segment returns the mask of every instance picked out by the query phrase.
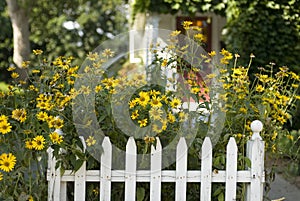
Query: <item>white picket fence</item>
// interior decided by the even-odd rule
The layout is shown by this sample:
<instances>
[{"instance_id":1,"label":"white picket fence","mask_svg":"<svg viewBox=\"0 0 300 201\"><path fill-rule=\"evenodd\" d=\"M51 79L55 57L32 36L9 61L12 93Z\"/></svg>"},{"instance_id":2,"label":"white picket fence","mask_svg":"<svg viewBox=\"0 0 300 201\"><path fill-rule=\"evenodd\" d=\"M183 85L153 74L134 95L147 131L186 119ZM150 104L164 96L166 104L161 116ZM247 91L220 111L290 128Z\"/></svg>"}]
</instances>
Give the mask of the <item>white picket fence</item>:
<instances>
[{"instance_id":1,"label":"white picket fence","mask_svg":"<svg viewBox=\"0 0 300 201\"><path fill-rule=\"evenodd\" d=\"M230 138L226 152L226 170L212 170L212 144L210 138L206 137L202 145L201 170L187 170L187 158L188 148L184 138L181 137L177 145L176 158L176 170L161 170L162 158L162 147L158 138L156 149L151 146L151 157L150 170L137 170L137 149L136 144L133 138L129 138L126 148L125 170L112 170L111 166L112 160L112 146L108 137L105 137L102 144L104 151L101 157L101 165L100 170L86 170L86 163L84 163L78 171L74 173L70 170L66 170L62 176L60 170L55 168L55 160L50 150L47 176L48 184L48 201L67 201L67 182L74 182L74 201L85 201L86 182L99 182L100 186L100 201L111 201L111 182L125 182L125 201L136 201L136 182L150 182L150 201L161 201L161 186L162 182L175 182L175 201L186 201L187 182L201 182L200 201L211 201L211 195L212 183L216 182L225 183L225 201L232 201L236 200L237 183L241 182L247 184L247 190L246 201L263 201L263 185L265 180L264 173L264 143L259 135L262 127L256 127L254 121L251 127L253 131L252 139L247 142L247 156L251 161L251 166L246 170L237 170L237 160L238 152L236 142L234 138Z\"/></svg>"}]
</instances>

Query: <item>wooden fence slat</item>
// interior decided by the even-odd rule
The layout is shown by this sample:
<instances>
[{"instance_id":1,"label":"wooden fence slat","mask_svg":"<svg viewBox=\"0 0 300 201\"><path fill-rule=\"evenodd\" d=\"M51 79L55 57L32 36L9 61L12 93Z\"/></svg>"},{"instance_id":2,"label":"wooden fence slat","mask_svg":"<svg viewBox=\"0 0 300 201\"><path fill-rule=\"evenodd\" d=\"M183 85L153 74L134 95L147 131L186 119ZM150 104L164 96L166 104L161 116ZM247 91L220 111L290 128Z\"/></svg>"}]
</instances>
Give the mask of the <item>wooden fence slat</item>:
<instances>
[{"instance_id":1,"label":"wooden fence slat","mask_svg":"<svg viewBox=\"0 0 300 201\"><path fill-rule=\"evenodd\" d=\"M232 137L231 137L227 145L226 162L226 175L225 194L225 201L229 201L236 200L236 196L237 180L237 160L238 154L237 156L238 150L237 145L235 139Z\"/></svg>"},{"instance_id":2,"label":"wooden fence slat","mask_svg":"<svg viewBox=\"0 0 300 201\"><path fill-rule=\"evenodd\" d=\"M86 187L86 161L84 161L82 165L75 173L74 190L74 200L77 201L85 201ZM83 147L83 148L82 152L85 152L86 148L86 144L83 136L81 136L79 137L82 143Z\"/></svg>"},{"instance_id":3,"label":"wooden fence slat","mask_svg":"<svg viewBox=\"0 0 300 201\"><path fill-rule=\"evenodd\" d=\"M111 195L110 197L111 191L111 175L112 155L112 147L109 137L105 137L103 141L102 146L104 151L101 156L101 161L100 170L101 174L100 183L100 201L110 201L111 199Z\"/></svg>"},{"instance_id":4,"label":"wooden fence slat","mask_svg":"<svg viewBox=\"0 0 300 201\"><path fill-rule=\"evenodd\" d=\"M83 162L82 166L81 167L78 171L75 172L75 176L74 191L74 200L77 201L83 201L85 200L86 186L86 174L85 176L86 170L86 162Z\"/></svg>"},{"instance_id":5,"label":"wooden fence slat","mask_svg":"<svg viewBox=\"0 0 300 201\"><path fill-rule=\"evenodd\" d=\"M126 148L126 153L125 172L125 201L135 201L136 191L136 174L137 154L137 149L136 144L133 137L130 137L127 143Z\"/></svg>"},{"instance_id":6,"label":"wooden fence slat","mask_svg":"<svg viewBox=\"0 0 300 201\"><path fill-rule=\"evenodd\" d=\"M247 201L252 201L263 200L263 193L264 173L264 142L262 141L258 138L255 139L248 142L248 149L249 147L248 156L251 161L251 169L250 167L251 175L251 180L250 185L247 190Z\"/></svg>"},{"instance_id":7,"label":"wooden fence slat","mask_svg":"<svg viewBox=\"0 0 300 201\"><path fill-rule=\"evenodd\" d=\"M157 142L156 145L156 149L153 144L151 147L151 169L150 188L150 201L160 201L161 199L161 177L162 151L162 147L159 138L156 138Z\"/></svg>"},{"instance_id":8,"label":"wooden fence slat","mask_svg":"<svg viewBox=\"0 0 300 201\"><path fill-rule=\"evenodd\" d=\"M186 184L187 178L187 156L188 150L185 138L181 137L178 143L176 151L176 183L175 200L178 201L185 201L186 199L186 192L187 182Z\"/></svg>"},{"instance_id":9,"label":"wooden fence slat","mask_svg":"<svg viewBox=\"0 0 300 201\"><path fill-rule=\"evenodd\" d=\"M211 199L211 190L212 170L212 144L210 138L206 137L203 143L201 152L201 189L200 193L201 201L210 201Z\"/></svg>"},{"instance_id":10,"label":"wooden fence slat","mask_svg":"<svg viewBox=\"0 0 300 201\"><path fill-rule=\"evenodd\" d=\"M67 182L61 181L60 190L60 201L67 201Z\"/></svg>"}]
</instances>

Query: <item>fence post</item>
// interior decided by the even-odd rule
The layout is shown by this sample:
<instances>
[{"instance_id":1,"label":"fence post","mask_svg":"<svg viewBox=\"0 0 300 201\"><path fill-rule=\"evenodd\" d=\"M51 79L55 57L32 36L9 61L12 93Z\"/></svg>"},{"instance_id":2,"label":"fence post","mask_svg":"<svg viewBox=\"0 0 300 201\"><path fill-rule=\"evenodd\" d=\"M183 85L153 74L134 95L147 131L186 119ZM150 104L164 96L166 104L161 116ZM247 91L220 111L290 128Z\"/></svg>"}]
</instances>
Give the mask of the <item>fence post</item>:
<instances>
[{"instance_id":1,"label":"fence post","mask_svg":"<svg viewBox=\"0 0 300 201\"><path fill-rule=\"evenodd\" d=\"M262 201L263 199L263 195L264 173L264 142L259 134L260 131L262 131L263 126L261 122L258 120L256 120L251 123L251 129L253 133L251 140L248 141L247 146L247 156L251 161L250 173L251 179L250 183L247 187L247 201Z\"/></svg>"}]
</instances>

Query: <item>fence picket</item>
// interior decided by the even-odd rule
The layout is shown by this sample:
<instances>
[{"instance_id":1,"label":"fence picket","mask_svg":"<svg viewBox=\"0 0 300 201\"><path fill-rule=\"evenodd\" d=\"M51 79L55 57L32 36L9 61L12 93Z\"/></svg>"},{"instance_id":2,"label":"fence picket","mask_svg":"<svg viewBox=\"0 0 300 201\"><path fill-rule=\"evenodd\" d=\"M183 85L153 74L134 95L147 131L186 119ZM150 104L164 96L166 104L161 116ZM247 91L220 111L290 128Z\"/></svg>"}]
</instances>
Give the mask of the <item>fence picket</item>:
<instances>
[{"instance_id":1,"label":"fence picket","mask_svg":"<svg viewBox=\"0 0 300 201\"><path fill-rule=\"evenodd\" d=\"M101 157L101 161L100 170L86 170L86 162L84 162L80 169L74 174L72 170L66 170L62 176L60 173L60 168L55 169L56 163L57 162L53 156L53 150L48 149L48 168L47 172L48 188L48 201L67 201L67 182L74 182L75 185L74 194L75 201L85 201L86 191L86 182L100 182L100 201L111 201L111 182L125 182L125 201L136 201L136 182L150 182L150 201L161 201L161 182L176 182L175 197L176 201L186 201L187 182L201 182L200 196L200 200L205 201L211 201L212 182L225 183L225 200L228 201L236 200L236 194L237 182L247 183L247 193L246 197L247 201L262 201L263 197L263 186L265 178L264 171L264 144L259 135L260 129L250 127L256 134L256 138L249 140L247 144L247 156L251 161L251 166L246 170L237 170L238 154L237 144L234 138L230 138L227 148L226 161L226 170L220 170L216 173L212 171L212 144L210 138L206 137L203 143L201 153L201 170L187 170L187 158L188 148L184 138L180 138L176 151L176 170L162 170L162 146L158 137L156 147L151 146L151 157L150 170L137 170L137 147L134 138L130 137L126 146L126 153L125 170L112 170L112 145L108 137L105 137L102 144L104 151ZM83 151L85 151L85 145L83 137L82 139L84 147Z\"/></svg>"},{"instance_id":2,"label":"fence picket","mask_svg":"<svg viewBox=\"0 0 300 201\"><path fill-rule=\"evenodd\" d=\"M104 151L102 155L101 156L101 161L100 170L101 174L100 183L100 201L110 201L111 197L110 195L111 193L111 175L112 155L112 147L109 137L105 137L102 143L102 146Z\"/></svg>"},{"instance_id":3,"label":"fence picket","mask_svg":"<svg viewBox=\"0 0 300 201\"><path fill-rule=\"evenodd\" d=\"M202 146L201 155L201 188L200 195L201 199L200 200L206 201L210 201L211 199L211 190L212 170L212 144L210 138L207 137L206 136Z\"/></svg>"},{"instance_id":4,"label":"fence picket","mask_svg":"<svg viewBox=\"0 0 300 201\"><path fill-rule=\"evenodd\" d=\"M77 201L84 201L85 199L86 180L85 176L86 170L86 162L83 162L82 166L81 167L78 171L75 172L75 176L74 191L74 200Z\"/></svg>"},{"instance_id":5,"label":"fence picket","mask_svg":"<svg viewBox=\"0 0 300 201\"><path fill-rule=\"evenodd\" d=\"M238 151L235 139L231 137L227 145L226 162L226 175L225 194L225 201L229 201L236 200L236 196L237 172L237 156Z\"/></svg>"},{"instance_id":6,"label":"fence picket","mask_svg":"<svg viewBox=\"0 0 300 201\"><path fill-rule=\"evenodd\" d=\"M74 191L74 200L77 201L85 201L86 185L86 161L84 161L81 167L75 173ZM82 143L83 147L83 148L82 152L85 152L86 148L86 146L85 141L83 136L81 136L79 137Z\"/></svg>"},{"instance_id":7,"label":"fence picket","mask_svg":"<svg viewBox=\"0 0 300 201\"><path fill-rule=\"evenodd\" d=\"M176 183L175 200L178 201L185 201L186 199L186 192L187 182L186 184L187 176L187 150L188 150L186 142L184 138L182 137L181 137L178 143L176 151Z\"/></svg>"},{"instance_id":8,"label":"fence picket","mask_svg":"<svg viewBox=\"0 0 300 201\"><path fill-rule=\"evenodd\" d=\"M125 201L135 201L136 191L136 174L137 154L137 149L136 144L133 137L130 137L128 141L126 146L126 150L125 177Z\"/></svg>"},{"instance_id":9,"label":"fence picket","mask_svg":"<svg viewBox=\"0 0 300 201\"><path fill-rule=\"evenodd\" d=\"M157 139L156 148L152 145L151 148L151 172L150 191L150 201L160 201L161 199L161 172L162 154L162 147L159 138L155 138Z\"/></svg>"}]
</instances>

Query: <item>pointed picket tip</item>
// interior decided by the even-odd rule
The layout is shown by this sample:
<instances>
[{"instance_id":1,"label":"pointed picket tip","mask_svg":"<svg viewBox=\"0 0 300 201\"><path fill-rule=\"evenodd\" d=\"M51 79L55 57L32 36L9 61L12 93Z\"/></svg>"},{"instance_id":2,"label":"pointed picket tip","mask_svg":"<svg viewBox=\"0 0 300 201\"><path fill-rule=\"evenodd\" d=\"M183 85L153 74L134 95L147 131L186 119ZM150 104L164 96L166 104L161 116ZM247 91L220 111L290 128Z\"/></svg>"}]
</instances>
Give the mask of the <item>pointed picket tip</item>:
<instances>
[{"instance_id":1,"label":"pointed picket tip","mask_svg":"<svg viewBox=\"0 0 300 201\"><path fill-rule=\"evenodd\" d=\"M107 137L104 137L102 144L102 145L104 152L111 152L112 148L111 141L110 143L110 138L106 136Z\"/></svg>"},{"instance_id":2,"label":"pointed picket tip","mask_svg":"<svg viewBox=\"0 0 300 201\"><path fill-rule=\"evenodd\" d=\"M235 147L233 148L237 149L237 145L235 140L234 137L230 137L229 141L227 145L227 148L231 147Z\"/></svg>"},{"instance_id":3,"label":"pointed picket tip","mask_svg":"<svg viewBox=\"0 0 300 201\"><path fill-rule=\"evenodd\" d=\"M102 145L104 148L107 147L111 146L110 138L106 136L107 137L104 137L102 144Z\"/></svg>"},{"instance_id":4,"label":"pointed picket tip","mask_svg":"<svg viewBox=\"0 0 300 201\"><path fill-rule=\"evenodd\" d=\"M137 148L136 145L135 141L133 137L130 137L127 142L126 147L126 152L129 153L136 153Z\"/></svg>"},{"instance_id":5,"label":"pointed picket tip","mask_svg":"<svg viewBox=\"0 0 300 201\"><path fill-rule=\"evenodd\" d=\"M210 138L209 137L205 137L202 147L202 154L204 150L208 151L206 150L212 150L212 143Z\"/></svg>"},{"instance_id":6,"label":"pointed picket tip","mask_svg":"<svg viewBox=\"0 0 300 201\"><path fill-rule=\"evenodd\" d=\"M157 136L156 139L156 147L153 145L151 145L151 153L155 153L163 151L162 150L162 146L159 138Z\"/></svg>"},{"instance_id":7,"label":"pointed picket tip","mask_svg":"<svg viewBox=\"0 0 300 201\"><path fill-rule=\"evenodd\" d=\"M188 148L186 142L185 138L184 137L180 137L180 139L177 145L177 149L187 149Z\"/></svg>"}]
</instances>

